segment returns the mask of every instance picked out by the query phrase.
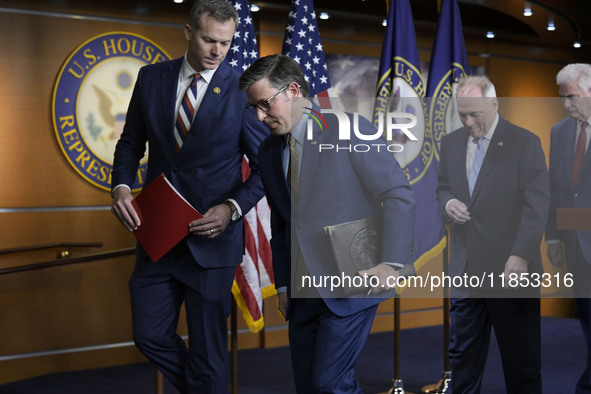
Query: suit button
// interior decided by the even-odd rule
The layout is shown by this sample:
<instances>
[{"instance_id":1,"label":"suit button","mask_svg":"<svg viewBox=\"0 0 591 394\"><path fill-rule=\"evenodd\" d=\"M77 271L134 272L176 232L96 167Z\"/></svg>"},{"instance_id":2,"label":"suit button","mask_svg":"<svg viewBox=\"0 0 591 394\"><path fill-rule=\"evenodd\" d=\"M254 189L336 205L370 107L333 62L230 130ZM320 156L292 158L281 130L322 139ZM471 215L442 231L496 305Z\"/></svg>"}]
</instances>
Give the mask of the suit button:
<instances>
[{"instance_id":1,"label":"suit button","mask_svg":"<svg viewBox=\"0 0 591 394\"><path fill-rule=\"evenodd\" d=\"M302 228L302 224L300 223L301 224L297 224L296 227L297 229L301 229Z\"/></svg>"},{"instance_id":2,"label":"suit button","mask_svg":"<svg viewBox=\"0 0 591 394\"><path fill-rule=\"evenodd\" d=\"M575 193L574 196L576 198L580 195L577 193Z\"/></svg>"}]
</instances>

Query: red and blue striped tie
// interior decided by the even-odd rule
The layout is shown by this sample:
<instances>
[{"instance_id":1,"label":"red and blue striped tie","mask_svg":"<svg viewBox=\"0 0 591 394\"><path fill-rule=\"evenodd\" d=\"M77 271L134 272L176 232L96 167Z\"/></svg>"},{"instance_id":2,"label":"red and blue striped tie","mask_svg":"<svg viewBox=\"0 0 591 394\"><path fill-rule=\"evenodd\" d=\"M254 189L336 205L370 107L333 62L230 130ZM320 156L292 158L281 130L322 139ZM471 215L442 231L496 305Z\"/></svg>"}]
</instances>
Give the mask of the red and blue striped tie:
<instances>
[{"instance_id":1,"label":"red and blue striped tie","mask_svg":"<svg viewBox=\"0 0 591 394\"><path fill-rule=\"evenodd\" d=\"M197 82L200 78L200 74L194 74L193 79L186 91L180 105L175 125L174 133L175 141L175 145L178 153L181 148L189 132L195 114L195 110L197 99Z\"/></svg>"}]
</instances>

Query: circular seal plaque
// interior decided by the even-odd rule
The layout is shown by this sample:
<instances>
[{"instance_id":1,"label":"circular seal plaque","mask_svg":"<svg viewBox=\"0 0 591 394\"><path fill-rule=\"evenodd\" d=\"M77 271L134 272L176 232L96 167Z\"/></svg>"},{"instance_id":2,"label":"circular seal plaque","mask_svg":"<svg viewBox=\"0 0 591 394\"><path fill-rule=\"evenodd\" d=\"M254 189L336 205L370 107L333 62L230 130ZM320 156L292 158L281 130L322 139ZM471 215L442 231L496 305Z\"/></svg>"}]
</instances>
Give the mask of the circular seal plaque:
<instances>
[{"instance_id":1,"label":"circular seal plaque","mask_svg":"<svg viewBox=\"0 0 591 394\"><path fill-rule=\"evenodd\" d=\"M379 264L380 241L376 230L368 228L362 228L355 236L351 244L351 253L353 264L356 270L356 271L367 270Z\"/></svg>"},{"instance_id":2,"label":"circular seal plaque","mask_svg":"<svg viewBox=\"0 0 591 394\"><path fill-rule=\"evenodd\" d=\"M376 108L373 121L375 125L379 125L379 116L387 112L394 112L407 113L416 116L417 123L411 130L418 141L411 141L402 134L394 135L392 140L403 148L394 154L408 180L411 185L423 178L434 158L434 142L429 125L426 121L426 104L423 98L425 88L420 71L410 62L404 58L397 56L392 59L392 66L382 75L378 75L378 95L376 103Z\"/></svg>"},{"instance_id":3,"label":"circular seal plaque","mask_svg":"<svg viewBox=\"0 0 591 394\"><path fill-rule=\"evenodd\" d=\"M109 191L111 187L111 175L115 146L123 129L127 109L133 90L138 71L142 66L170 59L169 55L157 45L146 38L136 34L124 32L110 32L92 38L81 45L67 58L59 73L55 84L52 101L52 113L53 127L61 150L69 163L82 178L96 187ZM139 191L143 185L147 162L146 155L140 164L132 191Z\"/></svg>"}]
</instances>

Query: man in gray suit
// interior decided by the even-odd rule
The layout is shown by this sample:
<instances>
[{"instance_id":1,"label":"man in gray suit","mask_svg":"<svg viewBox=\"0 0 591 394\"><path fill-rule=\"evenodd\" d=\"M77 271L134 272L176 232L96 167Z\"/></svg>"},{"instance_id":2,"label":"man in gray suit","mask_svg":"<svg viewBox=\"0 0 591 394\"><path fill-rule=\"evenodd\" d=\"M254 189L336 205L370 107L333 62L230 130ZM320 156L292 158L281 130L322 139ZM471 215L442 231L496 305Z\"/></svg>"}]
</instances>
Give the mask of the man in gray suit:
<instances>
[{"instance_id":1,"label":"man in gray suit","mask_svg":"<svg viewBox=\"0 0 591 394\"><path fill-rule=\"evenodd\" d=\"M591 393L591 304L589 298L591 294L591 231L559 231L556 227L556 208L561 207L578 208L591 207L591 154L586 154L591 132L589 125L591 118L591 65L579 63L566 65L557 75L556 80L564 106L569 116L554 126L551 131L550 162L549 171L550 175L551 203L548 223L546 230L547 254L551 263L556 266L562 266L566 260L569 271L573 274L574 286L574 293L584 335L586 339L588 352L586 369L578 382L576 393Z\"/></svg>"}]
</instances>

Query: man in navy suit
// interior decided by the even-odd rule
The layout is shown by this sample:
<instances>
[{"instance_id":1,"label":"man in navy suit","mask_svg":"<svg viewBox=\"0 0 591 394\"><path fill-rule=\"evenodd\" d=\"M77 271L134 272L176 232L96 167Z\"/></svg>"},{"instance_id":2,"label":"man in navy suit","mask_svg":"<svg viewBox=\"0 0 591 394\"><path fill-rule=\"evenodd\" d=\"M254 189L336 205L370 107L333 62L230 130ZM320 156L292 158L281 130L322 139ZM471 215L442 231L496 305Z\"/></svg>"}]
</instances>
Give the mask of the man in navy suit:
<instances>
[{"instance_id":1,"label":"man in navy suit","mask_svg":"<svg viewBox=\"0 0 591 394\"><path fill-rule=\"evenodd\" d=\"M549 203L548 176L544 156L539 138L530 132L510 123L498 115L498 103L493 84L485 77L468 77L458 83L457 110L463 126L442 139L439 180L437 195L442 210L451 224L450 266L449 272L452 277L465 275L486 280L481 289L465 288L451 289L451 340L449 353L452 369L452 390L454 394L480 392L492 327L496 335L502 360L507 393L541 393L540 306L538 286L505 289L520 278L540 275L542 271L540 244L547 216Z\"/></svg>"},{"instance_id":2,"label":"man in navy suit","mask_svg":"<svg viewBox=\"0 0 591 394\"><path fill-rule=\"evenodd\" d=\"M113 212L130 232L142 224L131 203L132 197L130 186L134 182L139 163L149 141L149 151L146 186L162 172L190 204L203 214L204 218L188 223L190 234L158 262L152 261L138 244L136 264L129 283L131 296L134 340L137 346L163 373L181 393L224 393L228 391L227 324L231 302L231 289L236 267L242 261L244 242L242 214L248 212L264 195L260 178L257 155L259 144L268 133L246 109L247 96L238 90L239 75L224 61L239 19L231 3L223 0L197 0L191 11L189 23L183 28L189 48L183 58L145 66L140 70L129 107L124 131L116 147L112 177ZM194 118L183 141L174 124L185 93L193 81L197 80ZM189 337L189 348L177 333L178 317L184 301ZM245 153L249 157L250 177L243 183L241 165Z\"/></svg>"},{"instance_id":3,"label":"man in navy suit","mask_svg":"<svg viewBox=\"0 0 591 394\"><path fill-rule=\"evenodd\" d=\"M263 182L271 209L273 267L281 312L289 322L289 335L292 364L297 392L302 394L321 393L362 393L354 374L355 364L368 336L378 304L383 299L366 296L343 298L341 292L322 286L314 288L306 287L299 272L307 272L310 277L338 276L338 271L331 267L335 262L324 227L373 216L383 216L383 262L358 275L375 277L375 293L384 295L393 285L397 276L415 273L411 262L414 219L414 194L395 158L385 149L359 153L350 148L363 141L352 135L350 140L339 140L339 123L336 115L325 113L326 126L321 129L315 122L311 131L307 129L309 108L308 87L298 63L286 56L272 55L258 60L241 76L240 89L246 90L251 108L273 133L260 145L259 158ZM365 134L375 134L376 130L367 120L359 118L359 129ZM353 124L350 114L341 113ZM340 150L327 148L339 144ZM387 143L382 139L373 142Z\"/></svg>"},{"instance_id":4,"label":"man in navy suit","mask_svg":"<svg viewBox=\"0 0 591 394\"><path fill-rule=\"evenodd\" d=\"M591 120L591 65L579 63L566 65L557 75L556 80L564 106L569 116L554 126L551 131L550 162L549 170L550 178L551 203L548 224L546 229L547 255L551 263L556 266L563 266L565 256L568 269L573 275L575 298L582 328L587 344L587 366L577 384L576 393L591 393L591 304L589 298L591 294L591 231L559 231L556 227L556 207L575 208L591 208L591 155L587 153L591 131L589 124Z\"/></svg>"}]
</instances>

